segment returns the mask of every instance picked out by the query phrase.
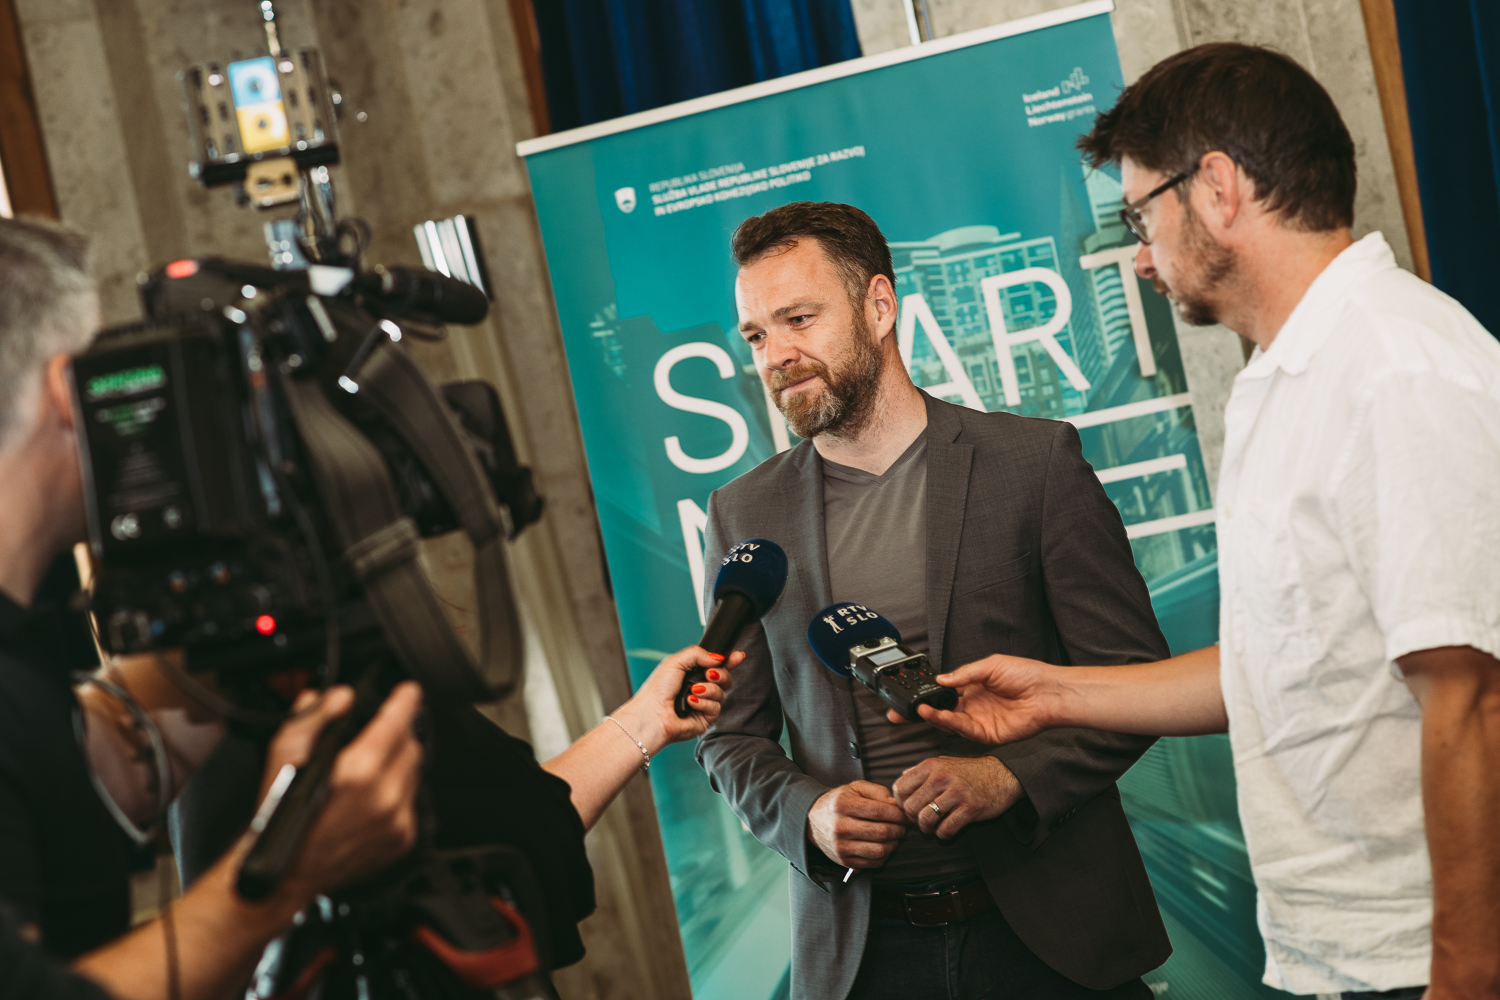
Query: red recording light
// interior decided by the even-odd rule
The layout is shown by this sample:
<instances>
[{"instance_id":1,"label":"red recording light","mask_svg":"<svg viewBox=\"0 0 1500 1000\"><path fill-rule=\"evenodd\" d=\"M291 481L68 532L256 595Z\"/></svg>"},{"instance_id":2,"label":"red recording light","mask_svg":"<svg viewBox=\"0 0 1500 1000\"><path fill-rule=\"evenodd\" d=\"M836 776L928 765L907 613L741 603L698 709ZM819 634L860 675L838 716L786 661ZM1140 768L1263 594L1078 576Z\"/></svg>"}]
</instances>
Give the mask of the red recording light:
<instances>
[{"instance_id":1,"label":"red recording light","mask_svg":"<svg viewBox=\"0 0 1500 1000\"><path fill-rule=\"evenodd\" d=\"M164 269L167 276L174 279L186 278L195 275L199 269L198 261L190 259L182 259L169 263Z\"/></svg>"},{"instance_id":2,"label":"red recording light","mask_svg":"<svg viewBox=\"0 0 1500 1000\"><path fill-rule=\"evenodd\" d=\"M260 615L255 621L255 627L258 632L263 635L269 635L276 631L277 625L276 620L270 615Z\"/></svg>"}]
</instances>

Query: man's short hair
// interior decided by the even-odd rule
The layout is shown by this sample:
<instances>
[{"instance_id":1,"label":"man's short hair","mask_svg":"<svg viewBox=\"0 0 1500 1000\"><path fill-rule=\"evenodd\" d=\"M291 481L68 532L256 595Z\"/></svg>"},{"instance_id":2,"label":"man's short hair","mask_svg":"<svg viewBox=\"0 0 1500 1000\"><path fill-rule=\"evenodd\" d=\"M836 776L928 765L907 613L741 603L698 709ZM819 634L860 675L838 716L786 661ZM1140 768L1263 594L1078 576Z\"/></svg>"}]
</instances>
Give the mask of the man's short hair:
<instances>
[{"instance_id":1,"label":"man's short hair","mask_svg":"<svg viewBox=\"0 0 1500 1000\"><path fill-rule=\"evenodd\" d=\"M4 447L35 404L45 364L56 353L74 353L86 347L95 333L97 296L86 266L87 238L72 229L39 218L0 219L0 447Z\"/></svg>"},{"instance_id":2,"label":"man's short hair","mask_svg":"<svg viewBox=\"0 0 1500 1000\"><path fill-rule=\"evenodd\" d=\"M1243 169L1268 210L1279 213L1288 226L1306 231L1325 231L1352 225L1356 178L1353 141L1329 94L1311 75L1288 56L1269 49L1233 43L1211 43L1188 49L1160 62L1125 90L1113 108L1096 119L1093 130L1079 140L1078 147L1095 168L1127 157L1144 168L1172 176L1193 169L1207 152L1222 151Z\"/></svg>"},{"instance_id":3,"label":"man's short hair","mask_svg":"<svg viewBox=\"0 0 1500 1000\"><path fill-rule=\"evenodd\" d=\"M815 239L844 280L851 302L857 310L863 307L870 281L877 274L884 274L895 287L894 269L888 244L878 225L868 214L854 206L831 202L794 202L745 220L733 234L731 246L734 262L742 269L768 256L792 249L803 239Z\"/></svg>"}]
</instances>

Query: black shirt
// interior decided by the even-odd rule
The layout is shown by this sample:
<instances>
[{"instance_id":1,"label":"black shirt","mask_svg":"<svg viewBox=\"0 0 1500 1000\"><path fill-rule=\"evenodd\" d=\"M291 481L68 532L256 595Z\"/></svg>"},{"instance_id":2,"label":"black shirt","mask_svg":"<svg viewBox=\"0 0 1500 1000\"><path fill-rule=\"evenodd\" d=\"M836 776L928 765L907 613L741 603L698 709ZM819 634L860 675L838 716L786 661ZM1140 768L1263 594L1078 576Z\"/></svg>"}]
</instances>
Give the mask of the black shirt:
<instances>
[{"instance_id":1,"label":"black shirt","mask_svg":"<svg viewBox=\"0 0 1500 1000\"><path fill-rule=\"evenodd\" d=\"M71 671L98 665L80 617L65 611L66 596L78 587L70 556L53 567L29 612L0 594L0 901L10 904L19 920L40 925L47 951L68 959L106 943L129 929L129 879L135 851L107 811L91 781L87 762L76 738Z\"/></svg>"},{"instance_id":2,"label":"black shirt","mask_svg":"<svg viewBox=\"0 0 1500 1000\"><path fill-rule=\"evenodd\" d=\"M432 732L425 784L432 801L437 827L434 846L440 849L464 848L503 843L519 849L527 858L539 884L545 903L545 933L552 968L560 968L581 960L585 950L576 925L595 909L593 873L584 848L584 825L572 803L569 784L539 767L530 744L507 733L470 706L453 706L434 701L428 705Z\"/></svg>"}]
</instances>

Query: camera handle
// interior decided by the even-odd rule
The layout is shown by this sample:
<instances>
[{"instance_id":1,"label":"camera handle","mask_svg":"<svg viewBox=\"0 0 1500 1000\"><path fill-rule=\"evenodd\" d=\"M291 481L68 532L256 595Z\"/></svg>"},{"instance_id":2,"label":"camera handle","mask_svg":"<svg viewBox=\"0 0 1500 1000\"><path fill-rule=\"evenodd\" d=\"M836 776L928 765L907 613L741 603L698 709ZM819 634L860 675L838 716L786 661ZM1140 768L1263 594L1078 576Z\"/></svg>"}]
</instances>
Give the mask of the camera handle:
<instances>
[{"instance_id":1,"label":"camera handle","mask_svg":"<svg viewBox=\"0 0 1500 1000\"><path fill-rule=\"evenodd\" d=\"M279 776L251 824L256 839L240 868L236 881L236 890L241 897L254 903L269 897L291 868L312 825L320 813L327 797L329 781L338 755L375 715L381 702L372 682L379 667L372 667L357 686L355 703L345 715L329 724L319 736L305 764L294 772L289 783L285 784Z\"/></svg>"}]
</instances>

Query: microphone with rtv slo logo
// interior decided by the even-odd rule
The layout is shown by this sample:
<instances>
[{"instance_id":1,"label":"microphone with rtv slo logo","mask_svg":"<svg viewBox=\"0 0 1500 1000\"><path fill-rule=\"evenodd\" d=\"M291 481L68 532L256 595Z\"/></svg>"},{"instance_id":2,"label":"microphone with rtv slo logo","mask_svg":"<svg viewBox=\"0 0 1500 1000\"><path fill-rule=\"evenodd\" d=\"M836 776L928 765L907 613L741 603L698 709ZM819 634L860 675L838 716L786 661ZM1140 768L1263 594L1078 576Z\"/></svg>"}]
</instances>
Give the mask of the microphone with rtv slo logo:
<instances>
[{"instance_id":1,"label":"microphone with rtv slo logo","mask_svg":"<svg viewBox=\"0 0 1500 1000\"><path fill-rule=\"evenodd\" d=\"M752 538L735 545L724 556L715 584L713 597L717 603L699 643L706 652L726 656L733 651L735 641L746 626L762 617L777 601L785 585L788 569L787 557L780 546L766 539ZM687 672L674 705L677 716L684 718L691 712L687 700L692 687L706 680L706 668L696 667Z\"/></svg>"},{"instance_id":2,"label":"microphone with rtv slo logo","mask_svg":"<svg viewBox=\"0 0 1500 1000\"><path fill-rule=\"evenodd\" d=\"M907 719L918 720L917 706L925 704L937 709L953 709L957 704L957 691L937 684L935 672L924 653L919 653L902 644L899 630L883 616L863 605L852 603L835 603L818 612L808 626L808 641L816 655L833 672L844 677L853 677Z\"/></svg>"}]
</instances>

